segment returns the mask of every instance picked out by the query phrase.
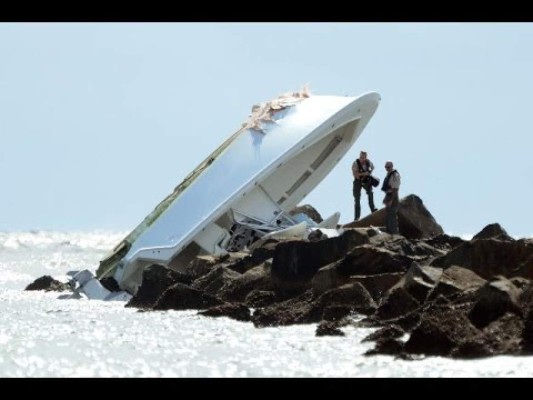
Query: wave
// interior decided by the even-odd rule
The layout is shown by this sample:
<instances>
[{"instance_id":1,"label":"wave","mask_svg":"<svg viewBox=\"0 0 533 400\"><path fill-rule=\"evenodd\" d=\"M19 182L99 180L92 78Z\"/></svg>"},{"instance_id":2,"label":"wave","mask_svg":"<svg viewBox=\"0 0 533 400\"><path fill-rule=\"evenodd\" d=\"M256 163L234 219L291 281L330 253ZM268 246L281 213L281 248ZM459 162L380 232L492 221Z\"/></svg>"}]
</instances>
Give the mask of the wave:
<instances>
[{"instance_id":1,"label":"wave","mask_svg":"<svg viewBox=\"0 0 533 400\"><path fill-rule=\"evenodd\" d=\"M127 231L111 231L103 230L81 231L58 231L36 230L28 230L30 231L8 232L0 232L0 249L10 250L15 250L25 248L37 248L45 250L50 248L50 250L64 248L86 250L84 249L109 250L116 246L127 234Z\"/></svg>"}]
</instances>

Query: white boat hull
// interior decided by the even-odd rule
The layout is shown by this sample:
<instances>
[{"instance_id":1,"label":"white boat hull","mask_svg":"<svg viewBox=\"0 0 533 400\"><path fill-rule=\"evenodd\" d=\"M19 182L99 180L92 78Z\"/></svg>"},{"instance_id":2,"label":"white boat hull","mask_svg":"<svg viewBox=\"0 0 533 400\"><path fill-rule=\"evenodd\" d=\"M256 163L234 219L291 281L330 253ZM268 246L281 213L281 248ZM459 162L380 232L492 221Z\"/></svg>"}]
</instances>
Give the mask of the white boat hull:
<instances>
[{"instance_id":1,"label":"white boat hull","mask_svg":"<svg viewBox=\"0 0 533 400\"><path fill-rule=\"evenodd\" d=\"M272 122L266 121L261 124L262 130L243 128L224 143L168 196L115 250L107 259L102 261L97 277L114 276L121 288L134 294L142 281L142 272L149 264L161 264L177 270L183 269L195 256L203 254L223 254L232 249L244 248L257 238L246 228L256 227L255 236L265 234L276 229L285 229L294 223L286 214L305 198L333 168L355 142L377 108L380 98L377 93L369 93L358 97L312 96L274 113Z\"/></svg>"}]
</instances>

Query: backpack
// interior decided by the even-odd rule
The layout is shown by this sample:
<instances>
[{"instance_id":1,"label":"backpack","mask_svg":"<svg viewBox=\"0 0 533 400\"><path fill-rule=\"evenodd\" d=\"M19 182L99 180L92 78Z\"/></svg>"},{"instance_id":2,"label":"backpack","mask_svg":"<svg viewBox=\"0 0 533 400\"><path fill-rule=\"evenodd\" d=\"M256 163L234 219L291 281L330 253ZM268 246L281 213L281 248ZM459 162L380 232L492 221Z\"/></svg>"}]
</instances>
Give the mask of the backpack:
<instances>
[{"instance_id":1,"label":"backpack","mask_svg":"<svg viewBox=\"0 0 533 400\"><path fill-rule=\"evenodd\" d=\"M370 184L374 187L375 187L379 186L380 182L380 179L377 177L375 177L371 175L369 176L370 182Z\"/></svg>"}]
</instances>

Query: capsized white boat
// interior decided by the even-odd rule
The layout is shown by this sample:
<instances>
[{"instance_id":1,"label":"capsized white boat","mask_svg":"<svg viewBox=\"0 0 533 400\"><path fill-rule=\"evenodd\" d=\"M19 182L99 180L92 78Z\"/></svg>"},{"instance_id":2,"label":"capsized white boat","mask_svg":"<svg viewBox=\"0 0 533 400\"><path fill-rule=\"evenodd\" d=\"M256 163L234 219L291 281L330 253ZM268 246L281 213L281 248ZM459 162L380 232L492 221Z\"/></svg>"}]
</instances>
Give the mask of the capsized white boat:
<instances>
[{"instance_id":1,"label":"capsized white boat","mask_svg":"<svg viewBox=\"0 0 533 400\"><path fill-rule=\"evenodd\" d=\"M141 283L144 268L153 264L160 264L179 271L198 255L208 254L221 255L229 251L241 250L265 235L275 236L300 232L308 226L287 214L320 183L352 146L378 107L380 95L372 91L358 97L311 95L304 87L303 91L286 94L259 106L254 106L247 122L212 153L195 169L100 263L97 273L99 279L112 275L122 290L135 294ZM336 213L325 221L325 228L335 228L340 215Z\"/></svg>"}]
</instances>

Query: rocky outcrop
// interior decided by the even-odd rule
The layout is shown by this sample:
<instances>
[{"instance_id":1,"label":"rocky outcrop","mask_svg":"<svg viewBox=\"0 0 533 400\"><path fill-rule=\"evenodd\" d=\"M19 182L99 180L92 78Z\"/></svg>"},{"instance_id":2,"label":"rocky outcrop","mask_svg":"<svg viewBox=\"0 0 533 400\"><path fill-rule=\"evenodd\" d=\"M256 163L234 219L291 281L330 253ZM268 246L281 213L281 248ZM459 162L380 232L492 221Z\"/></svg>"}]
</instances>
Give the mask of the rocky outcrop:
<instances>
[{"instance_id":1,"label":"rocky outcrop","mask_svg":"<svg viewBox=\"0 0 533 400\"><path fill-rule=\"evenodd\" d=\"M241 274L232 270L227 267L223 266L215 266L210 272L201 277L194 281L191 287L195 289L202 290L212 295L216 296L218 292L223 286L228 285L233 281L241 276Z\"/></svg>"},{"instance_id":2,"label":"rocky outcrop","mask_svg":"<svg viewBox=\"0 0 533 400\"><path fill-rule=\"evenodd\" d=\"M341 331L336 323L331 321L322 321L317 327L316 332L316 336L345 336L344 332Z\"/></svg>"},{"instance_id":3,"label":"rocky outcrop","mask_svg":"<svg viewBox=\"0 0 533 400\"><path fill-rule=\"evenodd\" d=\"M59 281L54 279L50 275L45 275L38 278L33 282L26 286L24 290L29 291L37 290L52 291L63 291L71 289L68 284Z\"/></svg>"},{"instance_id":4,"label":"rocky outcrop","mask_svg":"<svg viewBox=\"0 0 533 400\"><path fill-rule=\"evenodd\" d=\"M499 223L494 223L486 226L478 233L472 238L472 240L483 239L493 239L509 241L515 240L508 235L504 228L502 228Z\"/></svg>"},{"instance_id":5,"label":"rocky outcrop","mask_svg":"<svg viewBox=\"0 0 533 400\"><path fill-rule=\"evenodd\" d=\"M198 309L204 309L223 304L224 302L215 297L200 290L194 289L182 283L176 283L165 290L155 303L153 307L154 310L175 310Z\"/></svg>"},{"instance_id":6,"label":"rocky outcrop","mask_svg":"<svg viewBox=\"0 0 533 400\"><path fill-rule=\"evenodd\" d=\"M475 337L478 332L467 317L459 311L445 307L438 308L439 314L435 312L424 314L420 323L411 333L410 337L405 344L405 351L409 353L444 356L449 356L454 348L463 343L464 339L468 337Z\"/></svg>"},{"instance_id":7,"label":"rocky outcrop","mask_svg":"<svg viewBox=\"0 0 533 400\"><path fill-rule=\"evenodd\" d=\"M387 354L407 359L428 356L454 357L466 359L499 355L533 355L533 239L512 239L499 224L489 224L469 241L445 234L418 197L411 195L401 200L399 213L400 235L388 235L375 227L383 224L384 210L380 210L358 222L346 225L346 230L338 237L326 238L322 235L300 240L293 238L258 240L247 250L218 257L198 256L180 274L162 266L151 266L145 270L141 287L128 305L159 310L201 309L200 315L214 317L224 316L245 322L250 320L257 328L298 324L317 324L316 336L343 336L343 326L379 328L365 339L376 344L366 355ZM47 290L57 284L49 276L27 287ZM307 208L306 215L313 215L312 209Z\"/></svg>"},{"instance_id":8,"label":"rocky outcrop","mask_svg":"<svg viewBox=\"0 0 533 400\"><path fill-rule=\"evenodd\" d=\"M405 315L419 307L420 303L402 286L394 286L387 294L381 303L375 315L375 317L381 320L390 320Z\"/></svg>"},{"instance_id":9,"label":"rocky outcrop","mask_svg":"<svg viewBox=\"0 0 533 400\"><path fill-rule=\"evenodd\" d=\"M429 296L429 300L442 296L446 297L478 288L485 284L486 280L470 270L454 265L443 271L437 283Z\"/></svg>"},{"instance_id":10,"label":"rocky outcrop","mask_svg":"<svg viewBox=\"0 0 533 400\"><path fill-rule=\"evenodd\" d=\"M267 291L254 289L247 295L244 302L248 307L257 308L265 307L270 305L276 302L276 294L272 291Z\"/></svg>"},{"instance_id":11,"label":"rocky outcrop","mask_svg":"<svg viewBox=\"0 0 533 400\"><path fill-rule=\"evenodd\" d=\"M358 282L347 284L327 291L318 297L316 302L314 304L317 309L321 309L323 314L326 308L333 305L337 305L349 307L350 311L355 311L362 314L370 314L374 312L377 307L373 299L363 285Z\"/></svg>"},{"instance_id":12,"label":"rocky outcrop","mask_svg":"<svg viewBox=\"0 0 533 400\"><path fill-rule=\"evenodd\" d=\"M400 234L405 237L411 239L420 239L429 238L444 233L443 229L436 221L429 211L427 210L422 201L418 196L411 194L401 199L398 211L398 225ZM360 220L344 225L344 227L349 228L377 226L385 226L385 209L383 208L375 212Z\"/></svg>"},{"instance_id":13,"label":"rocky outcrop","mask_svg":"<svg viewBox=\"0 0 533 400\"><path fill-rule=\"evenodd\" d=\"M335 263L334 263L321 268L320 268L313 277L311 281L311 285L317 293L322 293L328 290L342 285L343 284L347 283L349 278L347 276L340 274Z\"/></svg>"},{"instance_id":14,"label":"rocky outcrop","mask_svg":"<svg viewBox=\"0 0 533 400\"><path fill-rule=\"evenodd\" d=\"M126 305L126 307L147 308L152 307L164 291L169 287L176 283L180 282L186 284L190 284L191 280L190 276L172 270L164 266L155 264L144 269L142 283L137 292Z\"/></svg>"},{"instance_id":15,"label":"rocky outcrop","mask_svg":"<svg viewBox=\"0 0 533 400\"><path fill-rule=\"evenodd\" d=\"M249 270L243 274L231 280L221 288L218 294L219 297L227 301L232 301L243 302L250 293L254 290L268 291L272 290L272 285L270 277L270 266L267 262L260 265Z\"/></svg>"},{"instance_id":16,"label":"rocky outcrop","mask_svg":"<svg viewBox=\"0 0 533 400\"><path fill-rule=\"evenodd\" d=\"M246 322L251 320L251 316L250 311L244 304L236 303L228 303L212 307L204 311L201 311L197 314L212 317L228 317L240 321Z\"/></svg>"},{"instance_id":17,"label":"rocky outcrop","mask_svg":"<svg viewBox=\"0 0 533 400\"><path fill-rule=\"evenodd\" d=\"M392 291L400 287L404 290L420 303L424 302L428 295L434 288L439 280L443 272L442 269L435 268L427 266L422 266L415 262L413 262L408 270L402 278L391 290Z\"/></svg>"},{"instance_id":18,"label":"rocky outcrop","mask_svg":"<svg viewBox=\"0 0 533 400\"><path fill-rule=\"evenodd\" d=\"M478 239L466 242L455 248L445 255L434 260L431 265L441 268L447 268L453 265L457 265L471 270L484 279L490 279L490 277L497 275L502 275L509 278L510 277L520 276L529 279L533 279L533 240L529 239L524 239L513 241L505 241L494 239Z\"/></svg>"},{"instance_id":19,"label":"rocky outcrop","mask_svg":"<svg viewBox=\"0 0 533 400\"><path fill-rule=\"evenodd\" d=\"M251 269L260 265L264 262L270 259L274 256L274 250L277 245L280 241L275 239L268 239L261 245L256 247L252 250L250 255L247 255L234 262L227 265L227 269L228 268L241 274L246 272Z\"/></svg>"},{"instance_id":20,"label":"rocky outcrop","mask_svg":"<svg viewBox=\"0 0 533 400\"><path fill-rule=\"evenodd\" d=\"M298 296L267 307L255 310L252 316L252 321L256 327L282 326L286 325L310 323L315 323L321 321L323 309L315 306L312 302L316 299L316 295L311 289Z\"/></svg>"},{"instance_id":21,"label":"rocky outcrop","mask_svg":"<svg viewBox=\"0 0 533 400\"><path fill-rule=\"evenodd\" d=\"M355 248L350 252L338 263L336 267L339 273L346 276L353 275L361 275L406 272L412 263L412 259L408 257L383 248L377 247L370 245L363 245Z\"/></svg>"},{"instance_id":22,"label":"rocky outcrop","mask_svg":"<svg viewBox=\"0 0 533 400\"><path fill-rule=\"evenodd\" d=\"M354 282L359 282L365 287L376 303L379 303L387 291L401 280L404 275L403 271L396 273L385 273L381 274L361 275L355 275L349 277L349 281Z\"/></svg>"},{"instance_id":23,"label":"rocky outcrop","mask_svg":"<svg viewBox=\"0 0 533 400\"><path fill-rule=\"evenodd\" d=\"M476 297L474 306L470 312L469 317L471 321L477 328L481 329L501 317L508 312L514 312L521 317L522 311L518 304L519 290L508 280L503 277L498 277L498 279L488 282L475 292Z\"/></svg>"},{"instance_id":24,"label":"rocky outcrop","mask_svg":"<svg viewBox=\"0 0 533 400\"><path fill-rule=\"evenodd\" d=\"M374 348L366 352L365 355L382 354L387 354L392 355L399 354L403 351L404 343L399 339L404 336L405 332L397 326L392 325L378 330L364 338L362 342L368 341L372 341L376 342Z\"/></svg>"},{"instance_id":25,"label":"rocky outcrop","mask_svg":"<svg viewBox=\"0 0 533 400\"><path fill-rule=\"evenodd\" d=\"M200 315L215 317L224 316L245 322L250 320L257 328L316 323L316 336L344 336L342 329L346 324L380 328L364 340L375 343L367 355L386 354L408 359L413 357L438 356L470 359L498 355L533 354L533 239L511 239L497 223L487 226L470 241L444 234L416 195L403 202L401 225L404 235L387 235L374 228L350 228L337 237L316 240L270 239L254 243L250 251L218 257L199 257L186 268L186 276L173 279L195 279L191 287L168 278L169 271L160 270L161 278L144 280L138 294L143 294L145 282L157 288L150 297L154 310L183 309L201 309ZM354 316L367 316L355 323ZM378 218L381 210L367 218Z\"/></svg>"},{"instance_id":26,"label":"rocky outcrop","mask_svg":"<svg viewBox=\"0 0 533 400\"><path fill-rule=\"evenodd\" d=\"M434 248L447 252L464 243L465 240L459 237L448 235L444 233L427 239L423 239L423 241Z\"/></svg>"},{"instance_id":27,"label":"rocky outcrop","mask_svg":"<svg viewBox=\"0 0 533 400\"><path fill-rule=\"evenodd\" d=\"M356 230L349 229L344 232L340 236L314 242L302 241L291 241L278 244L275 250L272 265L272 282L279 291L294 292L300 292L310 287L310 282L314 275L320 268L329 264L342 258L354 247L368 242L369 239L367 235Z\"/></svg>"}]
</instances>

